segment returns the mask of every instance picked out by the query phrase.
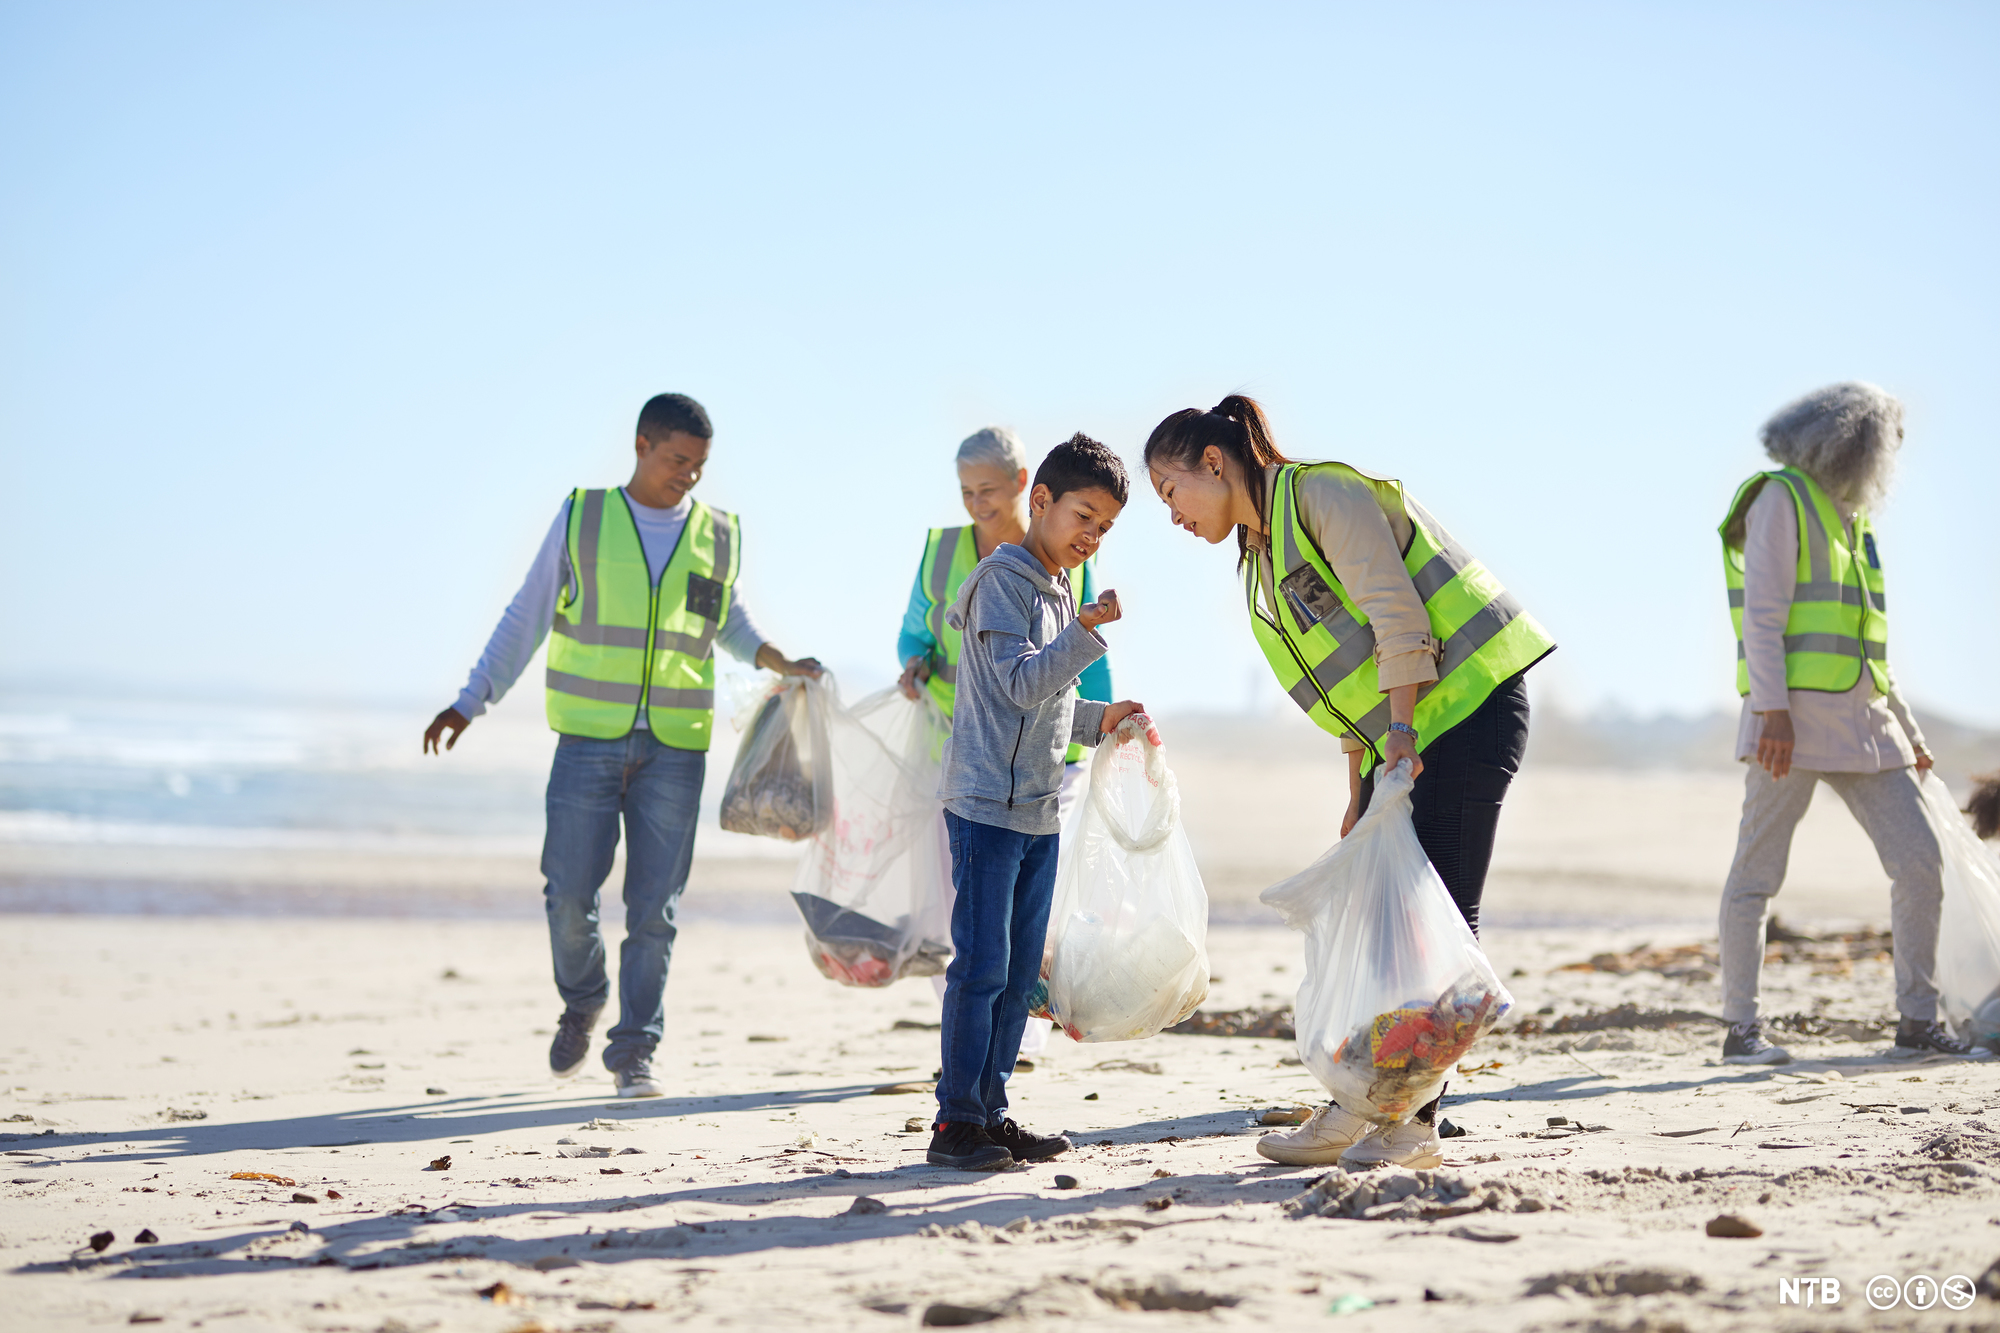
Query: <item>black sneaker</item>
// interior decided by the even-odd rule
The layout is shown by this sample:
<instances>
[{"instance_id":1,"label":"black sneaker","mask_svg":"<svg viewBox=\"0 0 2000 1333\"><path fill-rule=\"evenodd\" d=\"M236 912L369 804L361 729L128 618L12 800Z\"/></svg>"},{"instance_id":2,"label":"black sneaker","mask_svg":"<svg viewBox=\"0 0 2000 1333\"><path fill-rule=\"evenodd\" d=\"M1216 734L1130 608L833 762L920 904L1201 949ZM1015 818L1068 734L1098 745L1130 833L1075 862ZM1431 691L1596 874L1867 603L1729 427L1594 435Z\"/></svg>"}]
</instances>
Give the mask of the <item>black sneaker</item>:
<instances>
[{"instance_id":1,"label":"black sneaker","mask_svg":"<svg viewBox=\"0 0 2000 1333\"><path fill-rule=\"evenodd\" d=\"M932 1165L979 1171L999 1170L1011 1165L1014 1160L1013 1154L1005 1147L993 1140L984 1126L960 1122L945 1122L937 1125L927 1153L927 1162Z\"/></svg>"},{"instance_id":2,"label":"black sneaker","mask_svg":"<svg viewBox=\"0 0 2000 1333\"><path fill-rule=\"evenodd\" d=\"M1791 1063L1789 1051L1764 1040L1761 1021L1752 1019L1749 1023L1731 1024L1723 1046L1722 1063L1744 1065L1770 1065Z\"/></svg>"},{"instance_id":3,"label":"black sneaker","mask_svg":"<svg viewBox=\"0 0 2000 1333\"><path fill-rule=\"evenodd\" d=\"M569 1009L561 1015L549 1055L550 1068L557 1078L569 1078L578 1071L588 1056L591 1036L602 1010L579 1010Z\"/></svg>"},{"instance_id":4,"label":"black sneaker","mask_svg":"<svg viewBox=\"0 0 2000 1333\"><path fill-rule=\"evenodd\" d=\"M1020 1161L1036 1161L1049 1159L1072 1148L1070 1140L1062 1136L1041 1136L1027 1130L1010 1118L1005 1118L997 1126L987 1126L987 1135L994 1142L1006 1148L1014 1159Z\"/></svg>"},{"instance_id":5,"label":"black sneaker","mask_svg":"<svg viewBox=\"0 0 2000 1333\"><path fill-rule=\"evenodd\" d=\"M650 1057L641 1056L613 1071L616 1082L616 1095L620 1098L645 1098L664 1096L664 1088L656 1079L650 1067Z\"/></svg>"},{"instance_id":6,"label":"black sneaker","mask_svg":"<svg viewBox=\"0 0 2000 1333\"><path fill-rule=\"evenodd\" d=\"M1894 1044L1888 1054L1893 1058L1914 1058L1936 1054L1975 1059L1989 1058L1992 1052L1985 1047L1954 1038L1941 1022L1906 1019L1899 1023Z\"/></svg>"}]
</instances>

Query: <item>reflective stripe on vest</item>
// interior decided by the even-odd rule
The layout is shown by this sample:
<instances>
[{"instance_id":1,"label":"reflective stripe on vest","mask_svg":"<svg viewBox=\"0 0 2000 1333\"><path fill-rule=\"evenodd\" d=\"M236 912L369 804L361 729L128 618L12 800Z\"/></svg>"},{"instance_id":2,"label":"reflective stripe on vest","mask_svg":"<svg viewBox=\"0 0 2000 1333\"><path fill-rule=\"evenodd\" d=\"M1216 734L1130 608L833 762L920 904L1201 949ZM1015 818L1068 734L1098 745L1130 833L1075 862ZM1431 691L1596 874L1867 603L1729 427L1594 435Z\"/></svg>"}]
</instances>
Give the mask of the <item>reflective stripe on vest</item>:
<instances>
[{"instance_id":1,"label":"reflective stripe on vest","mask_svg":"<svg viewBox=\"0 0 2000 1333\"><path fill-rule=\"evenodd\" d=\"M728 612L741 554L736 517L694 501L673 553L655 587L630 509L621 489L573 492L566 538L571 577L559 598L548 649L546 701L549 724L560 733L605 739L627 735L645 707L647 726L661 742L682 749L707 750L713 730L715 635Z\"/></svg>"},{"instance_id":2,"label":"reflective stripe on vest","mask_svg":"<svg viewBox=\"0 0 2000 1333\"><path fill-rule=\"evenodd\" d=\"M1888 694L1886 600L1873 529L1865 511L1856 511L1851 534L1821 486L1801 470L1786 468L1754 475L1739 488L1719 532L1723 540L1727 598L1736 639L1738 692L1747 697L1750 685L1743 627L1747 511L1766 485L1775 481L1786 487L1793 502L1799 536L1795 578L1783 636L1786 688L1843 693L1857 684L1865 662L1877 692Z\"/></svg>"},{"instance_id":3,"label":"reflective stripe on vest","mask_svg":"<svg viewBox=\"0 0 2000 1333\"><path fill-rule=\"evenodd\" d=\"M1325 731L1357 738L1365 745L1364 772L1376 765L1390 718L1389 704L1378 682L1375 633L1365 613L1350 597L1298 517L1295 481L1304 466L1337 468L1407 514L1413 531L1403 564L1425 605L1432 637L1439 644L1438 681L1422 690L1414 714L1420 750L1476 710L1497 687L1554 649L1554 641L1495 578L1393 480L1373 477L1340 463L1290 464L1280 468L1270 503L1272 522L1271 580L1265 581L1266 560L1248 560L1243 577L1253 632L1286 693Z\"/></svg>"}]
</instances>

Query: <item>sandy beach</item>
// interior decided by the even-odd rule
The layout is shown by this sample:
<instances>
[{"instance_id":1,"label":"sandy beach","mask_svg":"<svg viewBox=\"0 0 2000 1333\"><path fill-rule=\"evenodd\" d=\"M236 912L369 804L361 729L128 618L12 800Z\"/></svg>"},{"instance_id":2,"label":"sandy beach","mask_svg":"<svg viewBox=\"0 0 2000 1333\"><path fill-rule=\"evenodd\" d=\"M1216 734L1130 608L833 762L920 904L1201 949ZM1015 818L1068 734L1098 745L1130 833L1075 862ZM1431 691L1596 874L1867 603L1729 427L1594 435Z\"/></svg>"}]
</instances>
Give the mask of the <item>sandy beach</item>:
<instances>
[{"instance_id":1,"label":"sandy beach","mask_svg":"<svg viewBox=\"0 0 2000 1333\"><path fill-rule=\"evenodd\" d=\"M17 814L0 823L0 991L11 1022L0 1077L0 1327L42 1330L157 1322L164 1329L551 1332L700 1328L1076 1327L1076 1320L1371 1329L1597 1330L1988 1327L1967 1313L1872 1310L1862 1294L1871 1277L1981 1277L2000 1247L2000 1066L1887 1060L1886 880L1853 819L1824 791L1800 829L1767 982L1766 1010L1799 1062L1776 1070L1719 1066L1713 911L1734 840L1741 770L1588 767L1535 758L1510 797L1486 899L1487 947L1517 1000L1501 1031L1467 1056L1448 1096L1448 1164L1430 1175L1277 1168L1253 1151L1265 1119L1315 1104L1321 1093L1284 1038L1176 1034L1086 1047L1059 1036L1012 1081L1016 1112L1030 1126L1071 1132L1078 1147L1054 1162L987 1176L926 1166L938 1003L927 981L862 992L827 983L809 965L789 898L791 848L719 833L706 815L668 990L662 1100L619 1102L595 1061L566 1084L546 1075L545 1049L556 1016L535 861L545 731L490 731L464 767L315 769L355 828L239 828L210 824ZM1210 1014L1249 1013L1277 1032L1301 976L1302 947L1255 895L1316 857L1337 831L1338 757L1292 719L1232 724L1168 718L1169 754L1212 901ZM1721 1214L1745 1217L1761 1236L1710 1237ZM398 831L404 807L457 834ZM192 767L191 801L222 788ZM712 756L709 806L728 762Z\"/></svg>"},{"instance_id":2,"label":"sandy beach","mask_svg":"<svg viewBox=\"0 0 2000 1333\"><path fill-rule=\"evenodd\" d=\"M1079 1147L1054 1162L987 1176L924 1165L938 1005L927 983L856 992L811 972L795 926L691 913L675 952L660 1100L618 1103L595 1064L570 1084L546 1076L544 1046L555 1015L542 930L531 920L13 915L0 933L0 990L14 1022L5 1045L0 1242L7 1328L69 1329L138 1323L245 1330L640 1330L674 1325L883 1329L987 1322L1029 1329L1098 1321L1291 1327L1665 1330L1989 1327L1945 1311L1876 1313L1862 1297L1871 1277L1980 1276L2000 1249L1988 1224L2000 1207L2000 1067L1883 1059L1891 987L1878 940L1789 944L1769 970L1768 1006L1800 1061L1778 1070L1719 1066L1704 904L1665 875L1626 897L1644 924L1491 928L1486 943L1518 1000L1507 1029L1472 1052L1446 1106L1458 1136L1440 1172L1362 1176L1272 1166L1253 1152L1263 1116L1317 1099L1285 1039L1176 1035L1087 1047L1059 1036L1010 1085L1026 1123L1073 1133ZM1300 938L1268 924L1215 928L1209 1012L1284 1006L1299 980ZM1865 905L1859 886L1800 885L1798 922ZM1562 909L1560 884L1525 893L1501 877L1495 911L1527 916ZM1832 1309L1779 1304L1787 1279L1832 1277L1844 1295ZM1761 1236L1713 1238L1704 1229L1722 1213L1746 1218ZM1513 842L1519 866L1566 853Z\"/></svg>"}]
</instances>

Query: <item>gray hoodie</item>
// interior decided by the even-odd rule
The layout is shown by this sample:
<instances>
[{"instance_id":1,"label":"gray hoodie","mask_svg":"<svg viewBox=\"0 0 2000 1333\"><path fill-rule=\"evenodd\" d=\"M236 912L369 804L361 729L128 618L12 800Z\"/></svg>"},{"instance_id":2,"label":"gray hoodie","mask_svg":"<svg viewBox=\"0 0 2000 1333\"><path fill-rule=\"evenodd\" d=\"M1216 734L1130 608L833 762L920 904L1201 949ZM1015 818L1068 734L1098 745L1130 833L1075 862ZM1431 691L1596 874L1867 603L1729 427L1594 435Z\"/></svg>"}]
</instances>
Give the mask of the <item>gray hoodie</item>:
<instances>
[{"instance_id":1,"label":"gray hoodie","mask_svg":"<svg viewBox=\"0 0 2000 1333\"><path fill-rule=\"evenodd\" d=\"M946 745L940 794L946 809L964 819L1035 835L1058 832L1057 800L1068 744L1097 745L1105 702L1078 700L1074 691L1081 672L1107 651L1104 641L1076 619L1076 606L1066 570L1053 580L1035 557L1017 544L1001 544L967 576L945 620L963 634L951 738Z\"/></svg>"}]
</instances>

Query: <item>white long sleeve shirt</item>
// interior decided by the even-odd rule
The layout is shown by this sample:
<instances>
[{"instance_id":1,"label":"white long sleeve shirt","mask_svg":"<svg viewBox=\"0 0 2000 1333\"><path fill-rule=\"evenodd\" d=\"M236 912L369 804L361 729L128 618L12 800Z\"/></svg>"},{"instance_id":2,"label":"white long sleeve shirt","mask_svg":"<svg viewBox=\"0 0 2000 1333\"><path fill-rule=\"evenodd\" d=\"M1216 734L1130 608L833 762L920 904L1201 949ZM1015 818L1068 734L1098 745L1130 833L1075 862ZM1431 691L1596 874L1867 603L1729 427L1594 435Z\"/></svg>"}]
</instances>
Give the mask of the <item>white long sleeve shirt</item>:
<instances>
[{"instance_id":1,"label":"white long sleeve shirt","mask_svg":"<svg viewBox=\"0 0 2000 1333\"><path fill-rule=\"evenodd\" d=\"M476 718L505 695L521 675L551 629L559 592L571 579L566 540L571 501L566 497L523 583L500 620L453 707L468 719ZM626 495L652 579L656 586L676 547L692 506L687 499L669 509L651 508ZM718 629L715 643L738 659L750 663L766 640L744 602L739 583L732 593L725 620ZM644 710L639 711L636 726L648 726Z\"/></svg>"},{"instance_id":2,"label":"white long sleeve shirt","mask_svg":"<svg viewBox=\"0 0 2000 1333\"><path fill-rule=\"evenodd\" d=\"M1762 712L1789 709L1795 732L1794 768L1825 772L1875 772L1912 765L1924 739L1889 670L1890 693L1878 693L1865 663L1856 686L1845 692L1786 689L1784 633L1795 587L1799 547L1798 518L1789 488L1773 483L1765 485L1747 511L1743 636L1750 686L1741 711L1736 757L1739 761L1754 760L1762 728ZM1852 512L1841 512L1852 542Z\"/></svg>"}]
</instances>

